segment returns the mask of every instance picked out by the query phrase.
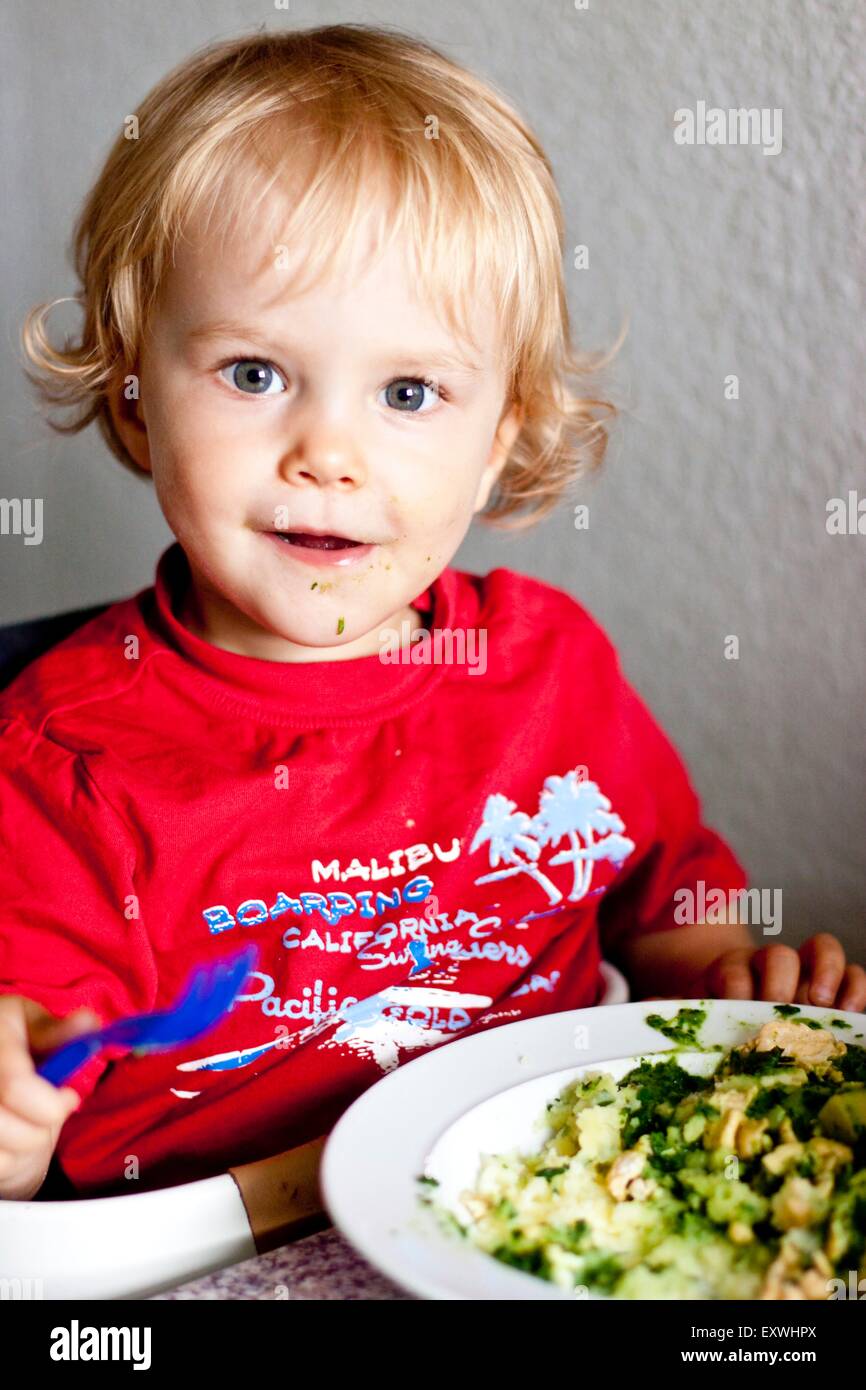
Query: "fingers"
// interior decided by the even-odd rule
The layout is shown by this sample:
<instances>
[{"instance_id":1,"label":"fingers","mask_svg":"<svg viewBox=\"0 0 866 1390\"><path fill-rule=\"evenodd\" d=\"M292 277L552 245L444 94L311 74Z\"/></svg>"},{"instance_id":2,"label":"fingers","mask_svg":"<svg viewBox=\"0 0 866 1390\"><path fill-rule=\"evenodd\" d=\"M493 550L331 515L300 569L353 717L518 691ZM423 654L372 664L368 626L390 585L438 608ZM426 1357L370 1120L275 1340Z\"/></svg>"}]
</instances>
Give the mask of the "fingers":
<instances>
[{"instance_id":1,"label":"fingers","mask_svg":"<svg viewBox=\"0 0 866 1390\"><path fill-rule=\"evenodd\" d=\"M808 976L805 975L798 986L795 997L794 1002L799 1005L809 1004L810 1000L809 996L810 994L811 982Z\"/></svg>"},{"instance_id":2,"label":"fingers","mask_svg":"<svg viewBox=\"0 0 866 1390\"><path fill-rule=\"evenodd\" d=\"M31 1156L45 1148L48 1127L43 1124L35 1124L8 1109L4 1106L0 1106L0 1164L12 1168L8 1158Z\"/></svg>"},{"instance_id":3,"label":"fingers","mask_svg":"<svg viewBox=\"0 0 866 1390\"><path fill-rule=\"evenodd\" d=\"M59 1128L82 1101L78 1093L72 1086L57 1087L37 1074L31 1060L27 1058L28 1066L21 1068L11 1063L4 1054L0 1059L0 1115L6 1115L46 1129Z\"/></svg>"},{"instance_id":4,"label":"fingers","mask_svg":"<svg viewBox=\"0 0 866 1390\"><path fill-rule=\"evenodd\" d=\"M791 947L775 944L757 949L737 948L723 953L706 969L707 995L719 998L758 999L776 1002L831 1007L853 1011L866 1011L866 968L856 964L847 964L844 950L837 938L828 933L819 933L803 944L797 952Z\"/></svg>"},{"instance_id":5,"label":"fingers","mask_svg":"<svg viewBox=\"0 0 866 1390\"><path fill-rule=\"evenodd\" d=\"M99 1016L90 1007L81 1007L65 1017L59 1019L25 1000L27 1019L27 1033L31 1050L42 1051L53 1050L80 1034L99 1027L101 1022Z\"/></svg>"},{"instance_id":6,"label":"fingers","mask_svg":"<svg viewBox=\"0 0 866 1390\"><path fill-rule=\"evenodd\" d=\"M71 1086L57 1087L37 1074L28 1044L28 1017L21 998L8 996L0 1001L0 1108L13 1144L27 1141L27 1133L20 1124L40 1126L44 1129L60 1127L69 1115L81 1103L78 1094ZM0 1148L4 1142L0 1136Z\"/></svg>"},{"instance_id":7,"label":"fingers","mask_svg":"<svg viewBox=\"0 0 866 1390\"><path fill-rule=\"evenodd\" d=\"M28 1019L27 1008L31 1010L31 1017L35 1020L40 1007L18 996L10 995L2 995L0 999L0 1027L8 1039L22 1042L26 1047L28 1035Z\"/></svg>"},{"instance_id":8,"label":"fingers","mask_svg":"<svg viewBox=\"0 0 866 1390\"><path fill-rule=\"evenodd\" d=\"M800 956L792 947L775 944L757 950L752 957L751 966L756 985L755 998L783 1003L793 1003L799 986L801 965Z\"/></svg>"},{"instance_id":9,"label":"fingers","mask_svg":"<svg viewBox=\"0 0 866 1390\"><path fill-rule=\"evenodd\" d=\"M846 969L845 953L838 939L828 933L818 933L800 946L799 955L802 969L801 988L797 996L798 1002L830 1006L835 1000ZM808 984L806 990L801 990L804 983ZM806 996L800 997L801 991Z\"/></svg>"},{"instance_id":10,"label":"fingers","mask_svg":"<svg viewBox=\"0 0 866 1390\"><path fill-rule=\"evenodd\" d=\"M92 1013L80 1010L63 1020L55 1019L39 1005L20 996L0 996L0 1199L13 1198L28 1199L36 1193L44 1180L59 1133L67 1118L82 1102L73 1086L56 1087L36 1072L32 1050L44 1050L92 1026Z\"/></svg>"},{"instance_id":11,"label":"fingers","mask_svg":"<svg viewBox=\"0 0 866 1390\"><path fill-rule=\"evenodd\" d=\"M754 983L750 963L753 953L750 948L737 948L723 953L712 962L707 970L707 992L710 997L723 998L752 999L754 995Z\"/></svg>"},{"instance_id":12,"label":"fingers","mask_svg":"<svg viewBox=\"0 0 866 1390\"><path fill-rule=\"evenodd\" d=\"M856 1011L863 1011L866 1007L866 969L857 964L850 964L845 969L836 1000L836 1007L843 1010Z\"/></svg>"}]
</instances>

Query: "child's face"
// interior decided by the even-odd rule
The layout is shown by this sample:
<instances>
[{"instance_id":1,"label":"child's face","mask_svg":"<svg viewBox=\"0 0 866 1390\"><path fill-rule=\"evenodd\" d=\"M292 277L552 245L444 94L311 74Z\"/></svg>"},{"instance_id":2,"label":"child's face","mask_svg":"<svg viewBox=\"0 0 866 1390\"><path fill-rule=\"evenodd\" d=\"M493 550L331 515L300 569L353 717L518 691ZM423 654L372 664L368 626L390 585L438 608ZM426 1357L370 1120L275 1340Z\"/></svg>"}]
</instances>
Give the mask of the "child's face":
<instances>
[{"instance_id":1,"label":"child's face","mask_svg":"<svg viewBox=\"0 0 866 1390\"><path fill-rule=\"evenodd\" d=\"M342 285L331 279L301 296L290 297L272 245L252 227L213 244L191 226L176 251L139 364L140 402L112 401L115 422L132 456L153 478L160 505L189 560L194 585L183 615L208 641L243 654L279 660L337 659L372 654L380 648L379 629L410 618L409 604L451 560L500 471L521 423L514 409L504 416L506 382L497 358L499 343L492 303L478 302L473 320L477 349L461 344L416 296L399 246L361 273L356 264ZM338 563L317 567L307 557L322 553L287 544L273 533L306 528L369 542L370 550L332 552ZM477 367L440 365L442 353L469 359ZM443 399L418 378L436 379Z\"/></svg>"}]
</instances>

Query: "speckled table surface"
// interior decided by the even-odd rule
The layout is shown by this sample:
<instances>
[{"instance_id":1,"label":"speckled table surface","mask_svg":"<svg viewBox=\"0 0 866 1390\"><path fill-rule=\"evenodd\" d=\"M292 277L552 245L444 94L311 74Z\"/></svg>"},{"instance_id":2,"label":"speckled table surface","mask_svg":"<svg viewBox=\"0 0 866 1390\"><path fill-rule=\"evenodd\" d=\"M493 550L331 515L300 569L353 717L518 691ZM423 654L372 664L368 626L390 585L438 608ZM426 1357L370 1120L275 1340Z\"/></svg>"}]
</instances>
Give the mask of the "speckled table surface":
<instances>
[{"instance_id":1,"label":"speckled table surface","mask_svg":"<svg viewBox=\"0 0 866 1390\"><path fill-rule=\"evenodd\" d=\"M411 1300L413 1296L403 1291L375 1269L353 1249L333 1227L300 1240L154 1296L157 1300Z\"/></svg>"}]
</instances>

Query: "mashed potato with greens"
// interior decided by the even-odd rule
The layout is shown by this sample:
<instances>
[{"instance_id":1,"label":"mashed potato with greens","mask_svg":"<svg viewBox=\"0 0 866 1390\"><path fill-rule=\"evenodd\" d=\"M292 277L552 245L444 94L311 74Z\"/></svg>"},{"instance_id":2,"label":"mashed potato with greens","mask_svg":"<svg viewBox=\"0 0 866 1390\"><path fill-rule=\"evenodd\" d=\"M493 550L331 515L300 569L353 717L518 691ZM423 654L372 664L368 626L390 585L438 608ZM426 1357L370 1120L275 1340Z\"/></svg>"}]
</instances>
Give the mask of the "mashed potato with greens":
<instances>
[{"instance_id":1,"label":"mashed potato with greens","mask_svg":"<svg viewBox=\"0 0 866 1390\"><path fill-rule=\"evenodd\" d=\"M749 1042L725 1052L712 1076L699 1078L679 1065L675 1051L640 1063L618 1082L601 1070L571 1084L547 1108L546 1121L554 1132L537 1155L504 1154L485 1157L475 1188L460 1195L470 1223L457 1223L464 1235L497 1259L566 1288L634 1299L827 1299L835 1278L866 1277L866 1049L846 1045L812 1020L784 1016L765 1024Z\"/></svg>"}]
</instances>

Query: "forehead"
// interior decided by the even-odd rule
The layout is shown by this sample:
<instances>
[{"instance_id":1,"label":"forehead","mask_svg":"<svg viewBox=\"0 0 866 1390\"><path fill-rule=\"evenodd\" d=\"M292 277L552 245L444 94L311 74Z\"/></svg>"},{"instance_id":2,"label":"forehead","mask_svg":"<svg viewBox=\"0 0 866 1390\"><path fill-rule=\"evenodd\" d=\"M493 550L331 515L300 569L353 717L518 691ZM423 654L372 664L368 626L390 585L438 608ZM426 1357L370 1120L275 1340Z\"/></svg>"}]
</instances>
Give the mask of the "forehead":
<instances>
[{"instance_id":1,"label":"forehead","mask_svg":"<svg viewBox=\"0 0 866 1390\"><path fill-rule=\"evenodd\" d=\"M271 191L259 202L254 217L236 213L218 220L199 209L186 219L160 288L159 307L184 334L223 324L242 324L272 335L293 329L309 341L411 347L413 338L431 347L482 363L490 370L498 364L500 328L490 287L483 282L472 289L470 311L462 320L425 286L414 247L404 230L394 230L389 203L373 197L350 235L340 241L338 258L326 258L317 271L310 250L318 245L313 228L305 236L287 227L290 200L285 191Z\"/></svg>"}]
</instances>

